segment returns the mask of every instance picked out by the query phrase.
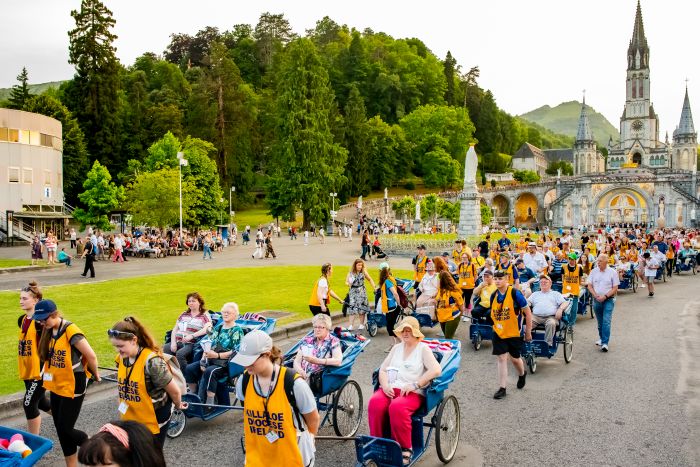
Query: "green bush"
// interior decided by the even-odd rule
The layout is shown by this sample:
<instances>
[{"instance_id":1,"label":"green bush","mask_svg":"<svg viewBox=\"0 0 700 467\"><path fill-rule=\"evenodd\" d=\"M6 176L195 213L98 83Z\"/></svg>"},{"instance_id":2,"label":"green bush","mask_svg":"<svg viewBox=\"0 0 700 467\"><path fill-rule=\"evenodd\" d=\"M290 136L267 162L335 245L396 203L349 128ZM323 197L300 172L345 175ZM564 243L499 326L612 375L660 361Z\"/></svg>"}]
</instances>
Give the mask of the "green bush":
<instances>
[{"instance_id":1,"label":"green bush","mask_svg":"<svg viewBox=\"0 0 700 467\"><path fill-rule=\"evenodd\" d=\"M411 180L412 181L409 181L404 184L404 188L408 190L415 190L416 188L415 182Z\"/></svg>"}]
</instances>

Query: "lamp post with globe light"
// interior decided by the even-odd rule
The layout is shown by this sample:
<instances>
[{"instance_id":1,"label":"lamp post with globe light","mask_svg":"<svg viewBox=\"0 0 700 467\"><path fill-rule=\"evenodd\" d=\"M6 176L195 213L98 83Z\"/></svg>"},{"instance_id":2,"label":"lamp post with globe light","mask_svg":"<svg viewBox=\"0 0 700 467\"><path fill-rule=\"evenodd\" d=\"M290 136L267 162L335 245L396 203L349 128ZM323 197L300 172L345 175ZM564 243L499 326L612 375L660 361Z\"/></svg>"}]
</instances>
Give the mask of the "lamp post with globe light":
<instances>
[{"instance_id":1,"label":"lamp post with globe light","mask_svg":"<svg viewBox=\"0 0 700 467\"><path fill-rule=\"evenodd\" d=\"M333 192L334 193L329 193L330 198L331 196L332 202L332 207L330 213L330 217L329 222L327 228L327 232L328 236L333 235L333 228L334 220L337 214L335 210L335 205L334 203L337 196L337 193Z\"/></svg>"},{"instance_id":2,"label":"lamp post with globe light","mask_svg":"<svg viewBox=\"0 0 700 467\"><path fill-rule=\"evenodd\" d=\"M184 152L178 152L177 155L179 171L179 240L182 244L182 235L183 231L182 220L182 167L187 166L188 162L184 157Z\"/></svg>"}]
</instances>

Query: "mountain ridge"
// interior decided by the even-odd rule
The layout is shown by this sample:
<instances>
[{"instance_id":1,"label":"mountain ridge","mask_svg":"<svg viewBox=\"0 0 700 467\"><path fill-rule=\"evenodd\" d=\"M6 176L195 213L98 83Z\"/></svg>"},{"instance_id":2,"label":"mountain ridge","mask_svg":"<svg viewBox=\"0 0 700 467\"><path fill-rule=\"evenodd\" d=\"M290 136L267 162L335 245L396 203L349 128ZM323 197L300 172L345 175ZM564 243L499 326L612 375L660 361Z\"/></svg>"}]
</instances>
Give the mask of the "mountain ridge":
<instances>
[{"instance_id":1,"label":"mountain ridge","mask_svg":"<svg viewBox=\"0 0 700 467\"><path fill-rule=\"evenodd\" d=\"M578 130L578 122L581 110L581 103L575 100L560 103L556 106L552 107L546 104L533 110L518 116L523 119L540 125L554 132L566 135L575 138ZM615 141L619 140L619 133L615 126L610 123L606 118L587 103L589 120L594 138L599 146L606 147L610 136Z\"/></svg>"}]
</instances>

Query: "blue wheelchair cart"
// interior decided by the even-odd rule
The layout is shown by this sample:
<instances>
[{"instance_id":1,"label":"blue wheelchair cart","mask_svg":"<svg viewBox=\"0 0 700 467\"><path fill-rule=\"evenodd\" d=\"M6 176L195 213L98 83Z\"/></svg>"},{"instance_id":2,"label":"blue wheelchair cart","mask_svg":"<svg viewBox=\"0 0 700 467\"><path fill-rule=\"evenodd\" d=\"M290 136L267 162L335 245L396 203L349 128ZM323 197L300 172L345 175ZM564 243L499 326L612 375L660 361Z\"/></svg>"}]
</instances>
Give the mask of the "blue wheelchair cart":
<instances>
[{"instance_id":1,"label":"blue wheelchair cart","mask_svg":"<svg viewBox=\"0 0 700 467\"><path fill-rule=\"evenodd\" d=\"M549 359L556 355L559 345L563 346L564 359L567 364L571 362L573 355L574 330L575 316L571 316L572 308L571 300L569 300L569 306L563 313L553 337L553 344L549 345L546 341L545 336L545 328L543 324L532 328L532 341L528 342L523 341L522 350L521 354L524 361L533 375L537 371L537 357L545 357Z\"/></svg>"},{"instance_id":2,"label":"blue wheelchair cart","mask_svg":"<svg viewBox=\"0 0 700 467\"><path fill-rule=\"evenodd\" d=\"M459 340L431 339L430 341L449 346L449 350L435 350L434 353L442 368L442 374L433 380L425 390L425 399L423 404L412 417L412 438L413 456L409 465L415 465L428 448L431 436L434 431L436 450L440 461L447 464L453 459L459 443L461 414L458 402L454 395L445 396L445 392L459 368L461 357L461 344ZM365 435L354 438L357 461L356 467L391 467L403 465L402 452L400 445L389 437L387 432L384 439ZM378 390L378 370L374 371L373 377L374 389ZM424 428L428 428L427 435ZM429 422L425 419L430 416Z\"/></svg>"},{"instance_id":3,"label":"blue wheelchair cart","mask_svg":"<svg viewBox=\"0 0 700 467\"><path fill-rule=\"evenodd\" d=\"M367 320L366 325L367 331L370 337L376 336L379 328L386 327L386 317L384 313L376 311L376 305L375 307L375 311L371 311L367 313ZM401 287L408 296L415 285L415 281L411 280L405 280L396 278L397 286ZM415 310L415 305L409 301L409 306L411 309L409 313L405 314L403 310L400 313L401 317L413 314ZM377 302L377 298L375 296L375 306Z\"/></svg>"},{"instance_id":4,"label":"blue wheelchair cart","mask_svg":"<svg viewBox=\"0 0 700 467\"><path fill-rule=\"evenodd\" d=\"M207 422L230 410L238 410L242 408L231 405L231 393L235 393L235 387L237 379L243 372L244 368L229 361L227 373L219 379L215 399L217 404L205 404L196 393L187 393L182 395L182 400L188 404L187 408L183 410L177 409L173 410L167 432L167 436L172 439L181 435L185 428L189 418L197 418ZM261 330L269 334L274 330L276 323L276 318L262 318L254 320L240 319L236 320L236 324L243 328L244 335L253 330ZM212 320L221 318L214 312Z\"/></svg>"},{"instance_id":5,"label":"blue wheelchair cart","mask_svg":"<svg viewBox=\"0 0 700 467\"><path fill-rule=\"evenodd\" d=\"M594 316L593 309L593 298L585 285L581 285L581 292L579 296L577 311L577 315L584 316L589 312L591 320Z\"/></svg>"},{"instance_id":6,"label":"blue wheelchair cart","mask_svg":"<svg viewBox=\"0 0 700 467\"><path fill-rule=\"evenodd\" d=\"M680 275L681 272L685 272L692 271L692 275L696 275L696 271L697 263L696 255L693 255L683 258L679 254L676 260L675 272Z\"/></svg>"},{"instance_id":7,"label":"blue wheelchair cart","mask_svg":"<svg viewBox=\"0 0 700 467\"><path fill-rule=\"evenodd\" d=\"M370 340L358 335L336 328L333 332L340 340L343 356L341 365L336 367L328 366L318 373L318 378L310 377L309 381L315 396L319 413L324 413L320 421L319 430L330 423L338 437L353 437L359 428L362 419L363 405L363 396L359 384L354 380L349 379L354 364L359 354L363 352ZM312 331L284 354L283 361L285 366L292 367L304 339L314 335Z\"/></svg>"},{"instance_id":8,"label":"blue wheelchair cart","mask_svg":"<svg viewBox=\"0 0 700 467\"><path fill-rule=\"evenodd\" d=\"M0 449L0 465L4 467L27 467L34 466L45 454L51 450L53 446L53 442L49 439L20 430L3 426L0 426L0 438L9 440L13 435L18 434L22 435L25 443L33 452L27 456L23 458L20 453L12 452L4 449Z\"/></svg>"},{"instance_id":9,"label":"blue wheelchair cart","mask_svg":"<svg viewBox=\"0 0 700 467\"><path fill-rule=\"evenodd\" d=\"M638 277L636 273L636 268L634 264L631 264L631 266L628 270L624 272L623 276L619 283L618 290L627 290L631 289L635 294L638 286ZM665 271L664 274L664 282L665 280ZM657 271L657 275L659 274Z\"/></svg>"},{"instance_id":10,"label":"blue wheelchair cart","mask_svg":"<svg viewBox=\"0 0 700 467\"><path fill-rule=\"evenodd\" d=\"M480 350L483 341L489 341L493 340L493 324L489 316L474 318L472 315L469 331L470 340L473 348L476 351ZM472 301L472 311L476 307L480 299L479 297L474 297Z\"/></svg>"}]
</instances>

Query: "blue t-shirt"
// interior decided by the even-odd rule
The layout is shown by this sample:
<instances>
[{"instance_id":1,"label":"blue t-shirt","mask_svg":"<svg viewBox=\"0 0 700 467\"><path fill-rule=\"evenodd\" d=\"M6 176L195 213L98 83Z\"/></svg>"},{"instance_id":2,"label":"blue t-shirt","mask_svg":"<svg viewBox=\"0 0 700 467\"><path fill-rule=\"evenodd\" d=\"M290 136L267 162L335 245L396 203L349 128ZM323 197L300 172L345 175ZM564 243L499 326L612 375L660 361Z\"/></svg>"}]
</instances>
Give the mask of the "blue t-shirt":
<instances>
[{"instance_id":1,"label":"blue t-shirt","mask_svg":"<svg viewBox=\"0 0 700 467\"><path fill-rule=\"evenodd\" d=\"M520 283L522 283L526 282L532 278L536 278L538 276L529 268L525 267L524 269L520 269L516 268L516 269L518 273Z\"/></svg>"},{"instance_id":2,"label":"blue t-shirt","mask_svg":"<svg viewBox=\"0 0 700 467\"><path fill-rule=\"evenodd\" d=\"M506 238L502 238L498 240L498 242L499 248L503 250L508 248L511 244L511 243L510 239Z\"/></svg>"},{"instance_id":3,"label":"blue t-shirt","mask_svg":"<svg viewBox=\"0 0 700 467\"><path fill-rule=\"evenodd\" d=\"M520 309L527 307L528 305L527 299L524 296L520 290L514 289L515 294L514 298L516 299L514 301L517 308ZM498 303L502 303L505 298L505 294L501 294L501 293L498 289L496 292L496 299Z\"/></svg>"},{"instance_id":4,"label":"blue t-shirt","mask_svg":"<svg viewBox=\"0 0 700 467\"><path fill-rule=\"evenodd\" d=\"M666 243L657 241L654 241L651 246L657 245L660 252L665 254L666 253L668 249L668 245Z\"/></svg>"}]
</instances>

